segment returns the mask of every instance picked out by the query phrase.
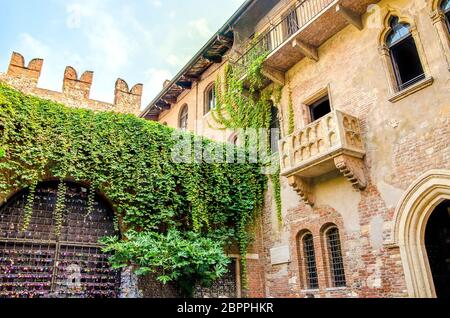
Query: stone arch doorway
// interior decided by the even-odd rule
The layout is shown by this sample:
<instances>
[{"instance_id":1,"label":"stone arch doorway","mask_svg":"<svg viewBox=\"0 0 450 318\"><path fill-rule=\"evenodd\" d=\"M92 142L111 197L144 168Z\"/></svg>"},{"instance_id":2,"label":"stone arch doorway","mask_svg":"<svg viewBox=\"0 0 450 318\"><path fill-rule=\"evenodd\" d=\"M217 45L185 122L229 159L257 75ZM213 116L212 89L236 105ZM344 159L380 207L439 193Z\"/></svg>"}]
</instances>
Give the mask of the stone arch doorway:
<instances>
[{"instance_id":1,"label":"stone arch doorway","mask_svg":"<svg viewBox=\"0 0 450 318\"><path fill-rule=\"evenodd\" d=\"M79 184L66 182L65 200L61 230L58 236L55 230L56 221L53 214L55 209L59 181L41 182L36 188L33 206L33 215L27 231L22 231L28 190L22 190L9 199L7 203L0 207L0 298L117 298L120 285L120 273L109 266L108 255L103 254L98 242L101 237L119 234L114 229L113 210L106 200L95 193L93 207L89 210L89 189Z\"/></svg>"},{"instance_id":2,"label":"stone arch doorway","mask_svg":"<svg viewBox=\"0 0 450 318\"><path fill-rule=\"evenodd\" d=\"M435 286L432 268L430 265L426 243L426 231L429 224L432 229L435 215L435 213L450 200L450 171L446 170L433 170L423 175L414 183L409 187L401 200L394 217L394 226L392 235L393 241L388 242L387 246L399 247L409 296L416 298L434 298L438 296Z\"/></svg>"},{"instance_id":3,"label":"stone arch doorway","mask_svg":"<svg viewBox=\"0 0 450 318\"><path fill-rule=\"evenodd\" d=\"M446 200L436 207L428 220L425 233L425 243L436 294L438 298L450 298L450 200Z\"/></svg>"}]
</instances>

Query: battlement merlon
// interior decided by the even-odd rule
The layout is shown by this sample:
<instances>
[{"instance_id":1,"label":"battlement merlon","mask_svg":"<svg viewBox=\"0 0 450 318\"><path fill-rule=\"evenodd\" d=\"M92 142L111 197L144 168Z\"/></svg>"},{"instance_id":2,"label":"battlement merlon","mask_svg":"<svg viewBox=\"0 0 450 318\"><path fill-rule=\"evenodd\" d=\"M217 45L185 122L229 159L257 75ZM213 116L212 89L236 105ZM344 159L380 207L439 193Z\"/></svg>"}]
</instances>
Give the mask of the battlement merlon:
<instances>
[{"instance_id":1,"label":"battlement merlon","mask_svg":"<svg viewBox=\"0 0 450 318\"><path fill-rule=\"evenodd\" d=\"M13 52L11 58L7 73L8 76L13 77L19 77L28 80L36 86L40 77L43 64L44 60L42 59L34 59L29 62L28 66L25 66L25 60L23 56L17 52Z\"/></svg>"},{"instance_id":2,"label":"battlement merlon","mask_svg":"<svg viewBox=\"0 0 450 318\"><path fill-rule=\"evenodd\" d=\"M84 98L89 99L91 86L92 86L93 77L94 73L91 71L87 71L83 73L79 80L76 70L71 66L67 66L65 70L63 84L63 94L73 95L77 96L79 94Z\"/></svg>"},{"instance_id":3,"label":"battlement merlon","mask_svg":"<svg viewBox=\"0 0 450 318\"><path fill-rule=\"evenodd\" d=\"M79 78L77 72L72 66L67 66L64 73L62 92L51 91L39 88L37 86L41 73L44 59L33 59L26 67L24 57L19 53L13 51L6 76L2 79L15 88L24 92L63 103L71 107L86 108L98 111L113 111L121 113L129 113L139 115L140 111L143 88L143 84L138 84L134 86L130 90L128 85L122 78L116 81L113 104L92 100L90 98L90 92L93 81L94 72L90 71L86 71Z\"/></svg>"},{"instance_id":4,"label":"battlement merlon","mask_svg":"<svg viewBox=\"0 0 450 318\"><path fill-rule=\"evenodd\" d=\"M122 107L127 107L127 105L141 105L141 102L143 90L143 84L137 84L130 89L128 85L124 80L119 78L116 82L115 87L115 93L114 104L118 109L122 109Z\"/></svg>"}]
</instances>

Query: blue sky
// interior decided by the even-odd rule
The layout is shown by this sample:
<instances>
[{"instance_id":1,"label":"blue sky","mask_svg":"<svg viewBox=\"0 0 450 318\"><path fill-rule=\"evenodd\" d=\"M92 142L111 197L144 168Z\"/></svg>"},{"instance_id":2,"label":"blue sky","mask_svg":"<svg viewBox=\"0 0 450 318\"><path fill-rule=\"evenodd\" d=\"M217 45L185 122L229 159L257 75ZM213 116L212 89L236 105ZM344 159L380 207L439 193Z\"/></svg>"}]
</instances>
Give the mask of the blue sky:
<instances>
[{"instance_id":1,"label":"blue sky","mask_svg":"<svg viewBox=\"0 0 450 318\"><path fill-rule=\"evenodd\" d=\"M109 102L113 101L114 83L118 77L125 79L130 86L140 82L144 84L143 108L161 90L163 81L172 78L180 69L225 22L245 0L239 0L68 0L0 0L0 72L6 72L12 50L24 55L26 62L38 57L45 59L43 70L38 86L60 91L64 70L67 65L75 67L79 74L87 70L94 70L94 80L91 92L91 98Z\"/></svg>"}]
</instances>

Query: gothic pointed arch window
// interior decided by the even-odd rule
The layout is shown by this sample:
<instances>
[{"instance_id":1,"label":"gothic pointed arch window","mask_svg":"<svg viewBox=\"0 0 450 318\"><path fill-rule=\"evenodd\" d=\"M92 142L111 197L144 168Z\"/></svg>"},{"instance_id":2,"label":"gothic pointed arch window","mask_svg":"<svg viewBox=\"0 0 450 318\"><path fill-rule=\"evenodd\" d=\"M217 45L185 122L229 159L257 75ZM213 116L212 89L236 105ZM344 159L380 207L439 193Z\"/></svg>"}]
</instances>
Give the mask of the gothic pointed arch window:
<instances>
[{"instance_id":1,"label":"gothic pointed arch window","mask_svg":"<svg viewBox=\"0 0 450 318\"><path fill-rule=\"evenodd\" d=\"M442 11L444 13L447 25L447 28L450 34L450 0L443 0L440 6L440 8Z\"/></svg>"},{"instance_id":2,"label":"gothic pointed arch window","mask_svg":"<svg viewBox=\"0 0 450 318\"><path fill-rule=\"evenodd\" d=\"M189 110L188 105L183 105L180 112L179 119L179 128L182 130L187 131L188 127L188 112Z\"/></svg>"},{"instance_id":3,"label":"gothic pointed arch window","mask_svg":"<svg viewBox=\"0 0 450 318\"><path fill-rule=\"evenodd\" d=\"M401 22L397 16L392 16L389 21L390 27L390 31L386 39L386 44L388 48L392 63L399 91L401 91L426 78L424 70L415 41L411 33L411 28L409 24L404 22Z\"/></svg>"}]
</instances>

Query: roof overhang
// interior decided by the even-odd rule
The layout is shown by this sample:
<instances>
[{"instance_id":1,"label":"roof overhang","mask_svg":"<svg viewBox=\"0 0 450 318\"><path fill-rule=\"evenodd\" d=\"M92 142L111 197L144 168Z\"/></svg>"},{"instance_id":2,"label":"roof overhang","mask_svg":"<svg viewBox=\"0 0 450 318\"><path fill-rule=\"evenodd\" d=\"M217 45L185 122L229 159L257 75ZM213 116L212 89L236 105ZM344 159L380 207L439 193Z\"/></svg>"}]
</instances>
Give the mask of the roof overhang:
<instances>
[{"instance_id":1,"label":"roof overhang","mask_svg":"<svg viewBox=\"0 0 450 318\"><path fill-rule=\"evenodd\" d=\"M240 18L257 0L246 0L241 6L233 15L195 55L170 82L165 85L163 89L158 95L146 108L141 114L140 117L151 120L157 121L162 112L171 108L171 105L176 103L179 96L185 91L191 89L192 85L200 79L202 74L210 67L214 64L221 63L224 55L232 48L234 41L234 37L233 26Z\"/></svg>"}]
</instances>

